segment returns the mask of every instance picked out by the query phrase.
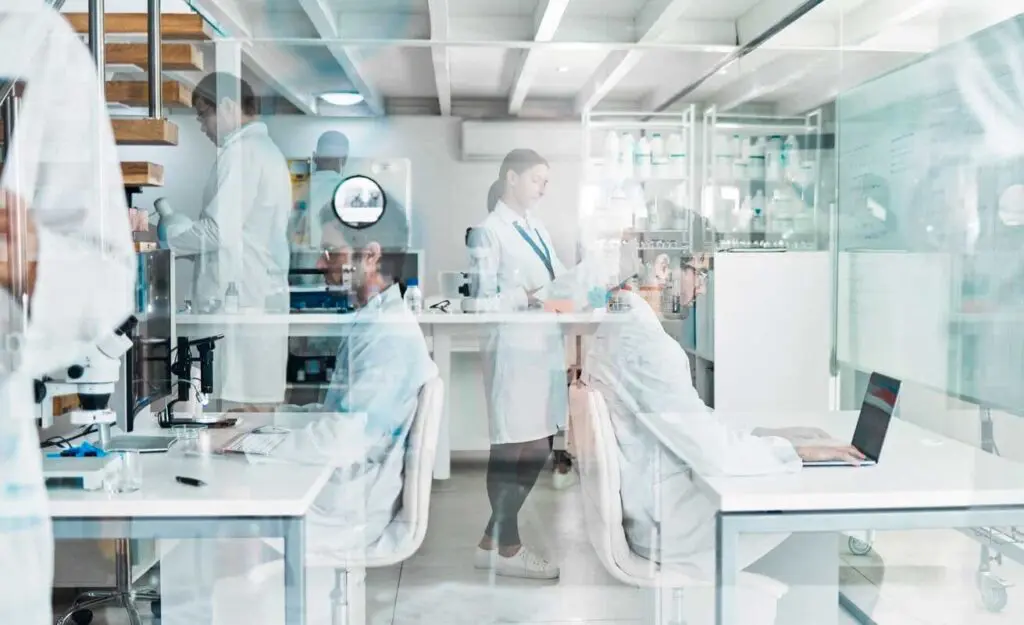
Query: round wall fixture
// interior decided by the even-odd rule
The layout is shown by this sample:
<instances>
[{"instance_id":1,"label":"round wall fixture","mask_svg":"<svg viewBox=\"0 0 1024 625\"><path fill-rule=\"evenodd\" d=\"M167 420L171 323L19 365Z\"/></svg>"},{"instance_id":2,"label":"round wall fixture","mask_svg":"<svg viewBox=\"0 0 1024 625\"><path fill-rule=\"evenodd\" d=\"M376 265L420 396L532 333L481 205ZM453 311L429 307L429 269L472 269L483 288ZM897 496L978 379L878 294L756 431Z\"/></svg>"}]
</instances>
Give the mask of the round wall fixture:
<instances>
[{"instance_id":1,"label":"round wall fixture","mask_svg":"<svg viewBox=\"0 0 1024 625\"><path fill-rule=\"evenodd\" d=\"M371 178L361 175L354 175L343 180L335 190L332 202L335 214L342 223L350 228L361 229L369 227L379 222L385 211L387 202L385 193L379 184Z\"/></svg>"}]
</instances>

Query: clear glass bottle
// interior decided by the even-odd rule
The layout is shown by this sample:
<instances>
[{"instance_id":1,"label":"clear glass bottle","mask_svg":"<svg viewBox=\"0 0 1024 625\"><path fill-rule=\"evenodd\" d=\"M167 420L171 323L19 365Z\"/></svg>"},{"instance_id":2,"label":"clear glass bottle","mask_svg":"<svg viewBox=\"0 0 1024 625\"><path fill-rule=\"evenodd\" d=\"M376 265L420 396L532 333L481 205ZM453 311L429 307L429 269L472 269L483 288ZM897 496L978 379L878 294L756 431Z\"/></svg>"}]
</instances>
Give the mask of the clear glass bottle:
<instances>
[{"instance_id":1,"label":"clear glass bottle","mask_svg":"<svg viewBox=\"0 0 1024 625\"><path fill-rule=\"evenodd\" d=\"M228 314L235 314L239 312L239 293L235 282L229 282L228 286L225 293L224 306L224 312Z\"/></svg>"}]
</instances>

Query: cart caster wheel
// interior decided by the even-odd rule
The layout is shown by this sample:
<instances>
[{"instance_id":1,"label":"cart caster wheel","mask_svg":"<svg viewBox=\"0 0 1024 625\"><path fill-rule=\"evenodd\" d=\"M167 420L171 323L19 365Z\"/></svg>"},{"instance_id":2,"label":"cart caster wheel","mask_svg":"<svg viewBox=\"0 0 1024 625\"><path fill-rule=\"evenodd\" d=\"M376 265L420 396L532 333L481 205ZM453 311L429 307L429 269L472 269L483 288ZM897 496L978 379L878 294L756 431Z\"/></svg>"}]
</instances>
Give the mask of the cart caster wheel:
<instances>
[{"instance_id":1,"label":"cart caster wheel","mask_svg":"<svg viewBox=\"0 0 1024 625\"><path fill-rule=\"evenodd\" d=\"M872 544L854 537L848 537L848 549L853 555L862 556L866 555L872 551Z\"/></svg>"},{"instance_id":2,"label":"cart caster wheel","mask_svg":"<svg viewBox=\"0 0 1024 625\"><path fill-rule=\"evenodd\" d=\"M979 591L982 604L989 612L997 613L1002 611L1006 607L1008 600L1008 595L1006 587L998 579L985 575L979 578Z\"/></svg>"},{"instance_id":3,"label":"cart caster wheel","mask_svg":"<svg viewBox=\"0 0 1024 625\"><path fill-rule=\"evenodd\" d=\"M79 610L73 613L71 620L77 625L89 625L93 620L94 616L92 611L87 609Z\"/></svg>"}]
</instances>

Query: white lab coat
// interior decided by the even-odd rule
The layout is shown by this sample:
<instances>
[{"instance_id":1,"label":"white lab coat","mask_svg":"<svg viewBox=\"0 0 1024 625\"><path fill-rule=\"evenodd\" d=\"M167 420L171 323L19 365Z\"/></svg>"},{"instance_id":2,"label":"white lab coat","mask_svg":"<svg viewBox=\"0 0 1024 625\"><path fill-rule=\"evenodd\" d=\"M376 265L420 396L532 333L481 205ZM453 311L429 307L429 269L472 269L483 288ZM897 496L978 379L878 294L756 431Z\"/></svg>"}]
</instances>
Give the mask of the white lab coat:
<instances>
[{"instance_id":1,"label":"white lab coat","mask_svg":"<svg viewBox=\"0 0 1024 625\"><path fill-rule=\"evenodd\" d=\"M341 563L392 552L412 538L410 525L392 522L401 504L409 438L421 388L438 374L417 321L404 305L398 286L391 286L357 312L346 327L338 353L338 367L332 379L324 405L282 408L275 416L275 424L292 429L287 440L274 451L274 461L334 467L333 476L318 495L306 519L307 552L322 560ZM246 571L224 553L215 554L209 545L180 545L163 562L164 622L168 625L204 623L214 608L211 595L216 576L229 577L245 574L245 603L258 602L275 591L255 586L273 566ZM280 562L276 554L263 552L256 561ZM247 622L280 622L280 618L256 621L249 617ZM257 616L269 617L261 610Z\"/></svg>"},{"instance_id":2,"label":"white lab coat","mask_svg":"<svg viewBox=\"0 0 1024 625\"><path fill-rule=\"evenodd\" d=\"M630 307L630 312L611 315L595 334L583 366L591 385L601 394L608 406L620 455L624 527L633 550L661 561L694 566L710 579L714 579L715 508L691 481L688 468L675 456L660 446L652 434L637 420L636 414L648 414L672 422L691 467L703 474L738 476L766 475L801 471L802 463L791 443L779 437L755 437L750 431L721 424L699 398L690 381L688 358L678 343L666 333L651 307L636 294L624 293L624 300ZM753 535L741 537L739 562L743 568L762 557L786 538L779 535ZM661 517L656 515L655 484L661 485ZM659 454L661 471L655 472Z\"/></svg>"},{"instance_id":3,"label":"white lab coat","mask_svg":"<svg viewBox=\"0 0 1024 625\"><path fill-rule=\"evenodd\" d=\"M25 326L22 305L0 288L0 334L5 340L22 333L24 347L17 354L0 344L0 561L8 567L0 587L0 622L24 625L51 625L53 543L34 420L32 379L71 364L94 342L117 327L131 312L135 266L122 179L112 132L93 62L86 49L65 20L40 0L0 0L0 77L22 79L25 89L10 151L0 184L25 198L38 227L37 283L30 302L31 316ZM6 240L0 243L0 254L6 257Z\"/></svg>"},{"instance_id":4,"label":"white lab coat","mask_svg":"<svg viewBox=\"0 0 1024 625\"><path fill-rule=\"evenodd\" d=\"M287 312L289 303L287 275L289 266L288 224L292 201L290 177L285 157L270 138L265 123L252 122L233 133L219 149L215 172L211 174L204 192L204 207L199 218L190 229L168 241L176 254L197 255L193 285L193 302L202 309L210 299L223 301L229 284L234 282L239 292L239 306L250 311ZM240 326L228 328L215 353L215 396L223 400L241 403L281 403L284 399L288 350L288 327L282 325L262 325L257 329Z\"/></svg>"},{"instance_id":5,"label":"white lab coat","mask_svg":"<svg viewBox=\"0 0 1024 625\"><path fill-rule=\"evenodd\" d=\"M564 334L557 324L499 324L489 329L483 349L484 379L492 444L520 443L543 439L556 433L565 423L568 407ZM556 255L550 235L537 216L528 212L525 218L501 202L482 224L483 241L490 252L480 268L496 278L503 311L524 310L528 303L527 291L549 286L551 281L546 265L513 225L518 221L541 249L546 245L556 278L567 271ZM546 292L540 291L536 297L543 299Z\"/></svg>"},{"instance_id":6,"label":"white lab coat","mask_svg":"<svg viewBox=\"0 0 1024 625\"><path fill-rule=\"evenodd\" d=\"M334 215L333 200L334 194L344 178L341 173L330 170L319 170L312 174L309 185L309 203L307 207L307 234L308 248L314 250L320 250L322 235L322 226L325 214Z\"/></svg>"}]
</instances>

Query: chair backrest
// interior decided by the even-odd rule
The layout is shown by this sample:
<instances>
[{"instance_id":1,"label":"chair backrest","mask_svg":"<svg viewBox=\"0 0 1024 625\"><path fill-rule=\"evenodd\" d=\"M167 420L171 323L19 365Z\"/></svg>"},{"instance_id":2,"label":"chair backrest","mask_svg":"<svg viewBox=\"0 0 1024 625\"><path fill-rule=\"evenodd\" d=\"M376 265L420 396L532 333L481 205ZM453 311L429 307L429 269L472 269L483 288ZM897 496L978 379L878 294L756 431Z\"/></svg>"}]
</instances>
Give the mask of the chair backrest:
<instances>
[{"instance_id":1,"label":"chair backrest","mask_svg":"<svg viewBox=\"0 0 1024 625\"><path fill-rule=\"evenodd\" d=\"M635 585L649 585L656 575L654 564L638 557L630 550L624 530L619 457L611 419L605 402L598 392L591 390L588 394L586 414L577 415L570 427L576 451L576 456L581 478L581 488L584 504L584 516L590 540L601 562L612 576L624 583ZM650 569L645 575L644 569Z\"/></svg>"},{"instance_id":2,"label":"chair backrest","mask_svg":"<svg viewBox=\"0 0 1024 625\"><path fill-rule=\"evenodd\" d=\"M368 568L390 566L410 558L421 546L426 536L433 479L433 473L443 414L444 386L441 378L435 377L428 381L420 390L417 408L406 446L401 507L392 524L403 524L402 538L394 550L382 552L372 549L365 564Z\"/></svg>"},{"instance_id":3,"label":"chair backrest","mask_svg":"<svg viewBox=\"0 0 1024 625\"><path fill-rule=\"evenodd\" d=\"M601 562L612 576L623 583L636 586L681 588L713 584L713 580L701 580L693 568L685 566L663 566L635 554L630 548L623 524L619 451L609 408L599 392L590 389L586 413L575 418L570 425L570 431L576 445L577 463L580 472L585 521L591 542ZM739 578L742 585L761 589L777 599L787 592L786 586L775 580L756 574L741 572Z\"/></svg>"}]
</instances>

